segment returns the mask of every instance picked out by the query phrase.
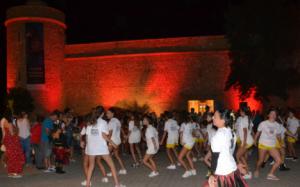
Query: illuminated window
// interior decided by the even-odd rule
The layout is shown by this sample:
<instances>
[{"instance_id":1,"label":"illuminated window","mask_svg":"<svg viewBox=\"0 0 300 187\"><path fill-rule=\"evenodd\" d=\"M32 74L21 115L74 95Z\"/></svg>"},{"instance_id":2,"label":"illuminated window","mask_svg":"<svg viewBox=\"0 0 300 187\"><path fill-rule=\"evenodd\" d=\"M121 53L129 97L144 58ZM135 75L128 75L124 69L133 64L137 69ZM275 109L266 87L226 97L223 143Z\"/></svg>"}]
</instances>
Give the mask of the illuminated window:
<instances>
[{"instance_id":1,"label":"illuminated window","mask_svg":"<svg viewBox=\"0 0 300 187\"><path fill-rule=\"evenodd\" d=\"M196 113L202 112L201 113L205 112L206 105L207 106L209 107L211 112L215 111L214 110L214 100L189 100L188 103L188 111L191 112L192 108L193 108Z\"/></svg>"}]
</instances>

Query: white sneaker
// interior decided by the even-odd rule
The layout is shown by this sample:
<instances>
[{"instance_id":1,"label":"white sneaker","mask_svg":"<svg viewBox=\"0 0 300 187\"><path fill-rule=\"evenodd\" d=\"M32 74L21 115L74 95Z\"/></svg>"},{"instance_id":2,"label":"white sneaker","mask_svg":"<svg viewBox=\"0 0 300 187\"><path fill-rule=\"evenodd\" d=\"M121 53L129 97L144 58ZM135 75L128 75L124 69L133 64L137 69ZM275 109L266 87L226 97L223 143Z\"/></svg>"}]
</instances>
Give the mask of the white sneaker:
<instances>
[{"instance_id":1,"label":"white sneaker","mask_svg":"<svg viewBox=\"0 0 300 187\"><path fill-rule=\"evenodd\" d=\"M192 160L193 162L197 162L197 158L194 157Z\"/></svg>"},{"instance_id":2,"label":"white sneaker","mask_svg":"<svg viewBox=\"0 0 300 187\"><path fill-rule=\"evenodd\" d=\"M124 169L121 169L119 172L120 175L126 175L127 173L128 172Z\"/></svg>"},{"instance_id":3,"label":"white sneaker","mask_svg":"<svg viewBox=\"0 0 300 187\"><path fill-rule=\"evenodd\" d=\"M191 176L192 175L190 171L186 171L182 176L183 178L187 178Z\"/></svg>"},{"instance_id":4,"label":"white sneaker","mask_svg":"<svg viewBox=\"0 0 300 187\"><path fill-rule=\"evenodd\" d=\"M126 187L126 185L120 184L118 185L114 186L116 187Z\"/></svg>"},{"instance_id":5,"label":"white sneaker","mask_svg":"<svg viewBox=\"0 0 300 187\"><path fill-rule=\"evenodd\" d=\"M181 163L179 162L177 162L177 166L181 166Z\"/></svg>"},{"instance_id":6,"label":"white sneaker","mask_svg":"<svg viewBox=\"0 0 300 187\"><path fill-rule=\"evenodd\" d=\"M195 176L196 174L197 176L197 173L195 169L194 170L190 170L191 175Z\"/></svg>"},{"instance_id":7,"label":"white sneaker","mask_svg":"<svg viewBox=\"0 0 300 187\"><path fill-rule=\"evenodd\" d=\"M101 181L104 183L108 183L108 181L109 181L107 177L103 177Z\"/></svg>"},{"instance_id":8,"label":"white sneaker","mask_svg":"<svg viewBox=\"0 0 300 187\"><path fill-rule=\"evenodd\" d=\"M271 166L275 164L275 163L274 159L270 164Z\"/></svg>"},{"instance_id":9,"label":"white sneaker","mask_svg":"<svg viewBox=\"0 0 300 187\"><path fill-rule=\"evenodd\" d=\"M175 170L176 169L176 165L170 165L166 168L170 170Z\"/></svg>"},{"instance_id":10,"label":"white sneaker","mask_svg":"<svg viewBox=\"0 0 300 187\"><path fill-rule=\"evenodd\" d=\"M87 181L85 180L81 182L82 187L83 186L86 186L87 185ZM92 186L92 183L90 181L90 186Z\"/></svg>"},{"instance_id":11,"label":"white sneaker","mask_svg":"<svg viewBox=\"0 0 300 187\"><path fill-rule=\"evenodd\" d=\"M150 173L149 176L151 178L158 176L160 174L158 172L154 172L154 171Z\"/></svg>"},{"instance_id":12,"label":"white sneaker","mask_svg":"<svg viewBox=\"0 0 300 187\"><path fill-rule=\"evenodd\" d=\"M253 173L249 172L247 174L242 177L246 180L251 179L252 179L252 174Z\"/></svg>"},{"instance_id":13,"label":"white sneaker","mask_svg":"<svg viewBox=\"0 0 300 187\"><path fill-rule=\"evenodd\" d=\"M49 168L43 171L45 173L50 173L54 171Z\"/></svg>"},{"instance_id":14,"label":"white sneaker","mask_svg":"<svg viewBox=\"0 0 300 187\"><path fill-rule=\"evenodd\" d=\"M107 174L108 177L112 177L112 173L110 172L108 173Z\"/></svg>"}]
</instances>

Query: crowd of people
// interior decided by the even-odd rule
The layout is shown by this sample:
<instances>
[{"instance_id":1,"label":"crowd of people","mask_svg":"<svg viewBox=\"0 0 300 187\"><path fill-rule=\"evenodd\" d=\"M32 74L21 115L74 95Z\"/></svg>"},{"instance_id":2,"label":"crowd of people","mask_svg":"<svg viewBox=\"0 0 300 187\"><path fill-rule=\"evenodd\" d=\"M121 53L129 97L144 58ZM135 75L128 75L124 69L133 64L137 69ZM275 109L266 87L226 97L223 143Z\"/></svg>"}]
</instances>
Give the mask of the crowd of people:
<instances>
[{"instance_id":1,"label":"crowd of people","mask_svg":"<svg viewBox=\"0 0 300 187\"><path fill-rule=\"evenodd\" d=\"M168 170L182 169L182 178L187 178L197 175L196 162L201 160L207 167L207 182L202 186L248 186L246 181L254 177L259 177L259 171L269 162L272 166L266 178L270 180L280 180L275 174L277 169L284 172L289 170L285 163L286 158L297 162L295 144L298 139L299 121L295 116L295 112L291 108L285 113L281 110L273 108L266 112L265 117L258 112L253 112L247 107L242 107L237 111L216 109L213 113L208 106L204 113L195 113L193 109L189 112L167 111L158 117L155 113L144 113L113 108L105 109L101 106L96 106L87 115L81 116L76 115L72 109L68 108L63 111L54 110L48 117L34 116L30 117L24 112L14 116L8 109L3 115L1 122L2 135L1 142L1 161L7 169L8 177L17 178L22 177L24 167L34 167L46 173L55 172L60 175L65 173L64 167L71 162L75 162L75 155L82 155L84 180L81 185L90 187L93 173L96 164L103 176L102 182L108 183L111 176L116 187L123 187L119 180L119 175L128 175L127 167L137 168L143 166L149 168L150 172L149 177L153 178L159 175L159 167L155 160L158 152L164 150L169 161ZM253 157L252 151L258 149L258 156L253 176L249 166L248 157ZM132 155L132 166L126 166L123 161L123 153ZM104 166L103 161L109 168L109 173Z\"/></svg>"}]
</instances>

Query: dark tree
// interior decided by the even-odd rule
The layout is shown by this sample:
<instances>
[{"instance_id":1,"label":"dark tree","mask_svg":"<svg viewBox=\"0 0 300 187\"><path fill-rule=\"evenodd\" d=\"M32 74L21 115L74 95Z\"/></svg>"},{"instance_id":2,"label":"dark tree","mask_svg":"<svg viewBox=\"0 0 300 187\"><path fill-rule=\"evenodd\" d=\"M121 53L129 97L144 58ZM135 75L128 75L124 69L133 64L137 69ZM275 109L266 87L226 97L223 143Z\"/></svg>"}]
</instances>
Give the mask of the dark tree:
<instances>
[{"instance_id":1,"label":"dark tree","mask_svg":"<svg viewBox=\"0 0 300 187\"><path fill-rule=\"evenodd\" d=\"M8 96L8 100L14 101L13 102L13 107L12 105L13 111L13 113L18 115L19 114L22 112L26 112L29 113L33 111L34 109L34 105L33 103L34 101L30 93L27 89L19 87L15 88L10 89Z\"/></svg>"},{"instance_id":2,"label":"dark tree","mask_svg":"<svg viewBox=\"0 0 300 187\"><path fill-rule=\"evenodd\" d=\"M226 89L233 87L239 89L242 99L248 97L252 89L256 90L255 98L264 101L268 101L269 96L277 96L282 99L288 99L288 90L299 87L300 81L300 7L299 1L293 0L243 0L238 3L230 4L226 17L226 22L227 38L230 44L231 72L227 80Z\"/></svg>"}]
</instances>

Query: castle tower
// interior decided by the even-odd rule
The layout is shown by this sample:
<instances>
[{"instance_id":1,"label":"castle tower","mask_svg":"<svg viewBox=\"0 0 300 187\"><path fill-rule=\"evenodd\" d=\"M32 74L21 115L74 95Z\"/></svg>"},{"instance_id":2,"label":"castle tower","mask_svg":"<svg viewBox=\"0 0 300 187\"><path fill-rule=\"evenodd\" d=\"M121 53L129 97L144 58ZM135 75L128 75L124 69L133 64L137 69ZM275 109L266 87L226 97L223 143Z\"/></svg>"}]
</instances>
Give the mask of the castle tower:
<instances>
[{"instance_id":1,"label":"castle tower","mask_svg":"<svg viewBox=\"0 0 300 187\"><path fill-rule=\"evenodd\" d=\"M64 101L62 91L62 85L61 74L64 57L65 33L66 26L64 13L56 9L47 6L44 2L37 0L29 0L25 5L13 7L8 10L5 25L7 29L7 85L8 89L15 87L23 87L28 89L32 94L35 100L36 109L48 112L56 108L62 107Z\"/></svg>"}]
</instances>

